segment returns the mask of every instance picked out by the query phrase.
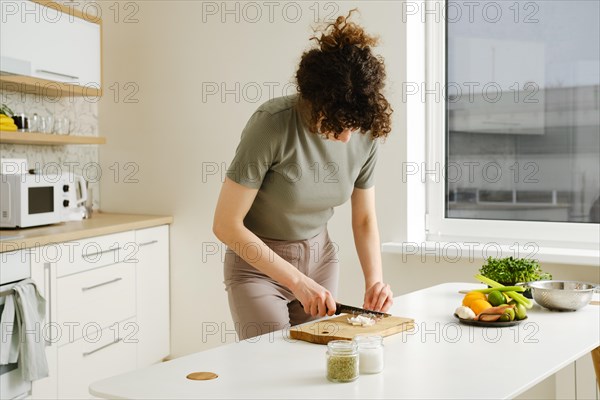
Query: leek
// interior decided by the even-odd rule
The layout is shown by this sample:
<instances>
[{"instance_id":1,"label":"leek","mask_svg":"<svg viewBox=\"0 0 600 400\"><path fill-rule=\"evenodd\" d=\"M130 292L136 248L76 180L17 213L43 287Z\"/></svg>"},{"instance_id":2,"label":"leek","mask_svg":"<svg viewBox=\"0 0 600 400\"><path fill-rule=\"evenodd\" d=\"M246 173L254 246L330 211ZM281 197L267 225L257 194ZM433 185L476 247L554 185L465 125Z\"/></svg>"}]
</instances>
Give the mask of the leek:
<instances>
[{"instance_id":1,"label":"leek","mask_svg":"<svg viewBox=\"0 0 600 400\"><path fill-rule=\"evenodd\" d=\"M485 294L489 294L493 291L507 292L509 291L520 292L524 292L525 288L522 286L506 286L502 287L481 289L476 289L471 291L476 292L477 292Z\"/></svg>"},{"instance_id":2,"label":"leek","mask_svg":"<svg viewBox=\"0 0 600 400\"><path fill-rule=\"evenodd\" d=\"M506 294L513 299L518 303L524 305L527 309L531 309L533 306L532 302L521 294L514 291L507 291ZM494 289L504 288L505 286L497 282L482 275L479 274L474 277L484 283L490 286Z\"/></svg>"}]
</instances>

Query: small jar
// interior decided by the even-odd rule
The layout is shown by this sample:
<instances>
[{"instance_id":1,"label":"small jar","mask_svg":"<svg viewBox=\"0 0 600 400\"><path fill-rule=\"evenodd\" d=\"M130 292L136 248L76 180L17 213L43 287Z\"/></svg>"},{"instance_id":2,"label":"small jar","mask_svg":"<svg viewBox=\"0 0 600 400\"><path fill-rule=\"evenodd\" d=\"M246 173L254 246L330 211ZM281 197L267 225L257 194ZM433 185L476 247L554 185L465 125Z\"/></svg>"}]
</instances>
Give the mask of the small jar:
<instances>
[{"instance_id":1,"label":"small jar","mask_svg":"<svg viewBox=\"0 0 600 400\"><path fill-rule=\"evenodd\" d=\"M376 335L374 336L358 335L354 337L354 342L357 344L359 356L360 374L376 374L381 372L384 368L384 358L383 337Z\"/></svg>"},{"instance_id":2,"label":"small jar","mask_svg":"<svg viewBox=\"0 0 600 400\"><path fill-rule=\"evenodd\" d=\"M334 340L327 343L327 379L333 382L350 382L356 380L359 375L359 360L357 346L355 342L347 340Z\"/></svg>"}]
</instances>

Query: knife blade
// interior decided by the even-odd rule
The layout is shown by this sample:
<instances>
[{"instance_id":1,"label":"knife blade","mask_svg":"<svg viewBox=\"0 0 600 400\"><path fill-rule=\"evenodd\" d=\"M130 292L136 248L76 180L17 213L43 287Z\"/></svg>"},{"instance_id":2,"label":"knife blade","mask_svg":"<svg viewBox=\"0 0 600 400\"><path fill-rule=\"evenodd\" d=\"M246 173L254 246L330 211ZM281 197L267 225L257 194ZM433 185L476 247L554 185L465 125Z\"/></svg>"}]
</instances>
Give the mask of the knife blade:
<instances>
[{"instance_id":1,"label":"knife blade","mask_svg":"<svg viewBox=\"0 0 600 400\"><path fill-rule=\"evenodd\" d=\"M342 304L340 303L336 303L336 309L335 314L338 315L341 313L360 314L371 314L382 317L387 317L391 316L391 314L360 308Z\"/></svg>"}]
</instances>

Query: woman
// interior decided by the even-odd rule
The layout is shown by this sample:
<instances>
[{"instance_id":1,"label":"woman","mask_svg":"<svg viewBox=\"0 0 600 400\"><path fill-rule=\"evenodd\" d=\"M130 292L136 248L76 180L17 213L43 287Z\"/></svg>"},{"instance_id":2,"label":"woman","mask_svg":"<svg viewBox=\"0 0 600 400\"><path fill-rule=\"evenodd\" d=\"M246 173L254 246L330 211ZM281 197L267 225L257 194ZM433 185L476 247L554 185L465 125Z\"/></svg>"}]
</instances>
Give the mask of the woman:
<instances>
[{"instance_id":1,"label":"woman","mask_svg":"<svg viewBox=\"0 0 600 400\"><path fill-rule=\"evenodd\" d=\"M316 38L317 47L303 53L297 73L298 94L274 99L260 106L247 123L221 191L215 213L213 230L216 236L228 246L224 264L225 283L232 315L239 338L245 339L334 313L338 274L335 245L330 241L326 227L335 207L351 199L352 225L356 248L365 278L364 308L386 312L392 305L392 290L383 281L374 196L374 169L377 157L378 139L389 135L391 107L383 95L385 72L383 60L373 55L371 48L378 41L349 19L353 11L346 17L339 17Z\"/></svg>"}]
</instances>

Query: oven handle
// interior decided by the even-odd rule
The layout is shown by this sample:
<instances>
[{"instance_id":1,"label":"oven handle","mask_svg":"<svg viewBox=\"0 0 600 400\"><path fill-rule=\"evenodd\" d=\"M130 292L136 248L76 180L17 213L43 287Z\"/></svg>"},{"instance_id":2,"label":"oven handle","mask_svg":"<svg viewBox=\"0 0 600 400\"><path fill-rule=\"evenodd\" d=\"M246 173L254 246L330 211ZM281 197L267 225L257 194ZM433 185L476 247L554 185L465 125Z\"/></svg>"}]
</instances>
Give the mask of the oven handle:
<instances>
[{"instance_id":1,"label":"oven handle","mask_svg":"<svg viewBox=\"0 0 600 400\"><path fill-rule=\"evenodd\" d=\"M10 290L2 291L0 293L0 297L6 297L15 293L14 289L8 289Z\"/></svg>"},{"instance_id":2,"label":"oven handle","mask_svg":"<svg viewBox=\"0 0 600 400\"><path fill-rule=\"evenodd\" d=\"M47 319L48 326L51 327L53 319L52 318L52 296L51 289L52 291L51 278L51 264L47 261L44 265L44 289L46 301L46 305L47 309L46 311ZM48 347L52 345L51 340L47 339L45 341L45 346Z\"/></svg>"}]
</instances>

